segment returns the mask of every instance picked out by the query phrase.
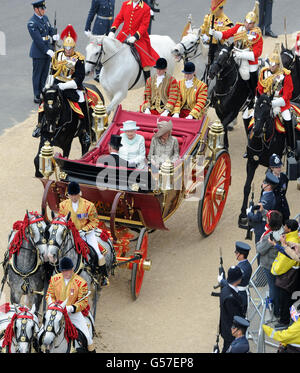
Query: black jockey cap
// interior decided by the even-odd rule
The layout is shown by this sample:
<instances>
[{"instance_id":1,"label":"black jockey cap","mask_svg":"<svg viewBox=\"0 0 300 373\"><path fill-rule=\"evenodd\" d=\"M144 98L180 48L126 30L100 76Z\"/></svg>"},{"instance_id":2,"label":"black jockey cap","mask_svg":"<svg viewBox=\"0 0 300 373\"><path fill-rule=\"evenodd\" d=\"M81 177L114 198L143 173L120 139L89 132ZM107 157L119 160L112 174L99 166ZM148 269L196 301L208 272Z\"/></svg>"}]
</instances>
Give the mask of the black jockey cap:
<instances>
[{"instance_id":1,"label":"black jockey cap","mask_svg":"<svg viewBox=\"0 0 300 373\"><path fill-rule=\"evenodd\" d=\"M234 316L233 318L232 327L235 328L243 329L245 332L248 327L249 327L250 323L248 320L240 316Z\"/></svg>"},{"instance_id":2,"label":"black jockey cap","mask_svg":"<svg viewBox=\"0 0 300 373\"><path fill-rule=\"evenodd\" d=\"M60 261L59 263L59 267L60 271L64 271L73 269L73 263L71 259L67 257L63 257Z\"/></svg>"},{"instance_id":3,"label":"black jockey cap","mask_svg":"<svg viewBox=\"0 0 300 373\"><path fill-rule=\"evenodd\" d=\"M273 186L278 185L279 181L279 180L275 175L274 176L272 172L268 171L265 176L264 182L265 184L269 184Z\"/></svg>"},{"instance_id":4,"label":"black jockey cap","mask_svg":"<svg viewBox=\"0 0 300 373\"><path fill-rule=\"evenodd\" d=\"M283 164L280 158L277 154L275 154L275 153L271 155L269 161L269 167L281 167Z\"/></svg>"},{"instance_id":5,"label":"black jockey cap","mask_svg":"<svg viewBox=\"0 0 300 373\"><path fill-rule=\"evenodd\" d=\"M70 182L68 186L68 194L71 195L76 195L80 193L80 187L78 183L76 182Z\"/></svg>"},{"instance_id":6,"label":"black jockey cap","mask_svg":"<svg viewBox=\"0 0 300 373\"><path fill-rule=\"evenodd\" d=\"M34 1L36 2L32 2L33 7L36 8L41 8L45 9L46 7L45 1Z\"/></svg>"},{"instance_id":7,"label":"black jockey cap","mask_svg":"<svg viewBox=\"0 0 300 373\"><path fill-rule=\"evenodd\" d=\"M111 135L110 141L109 144L110 145L115 149L119 150L119 148L123 145L121 144L122 138L122 137L118 135Z\"/></svg>"},{"instance_id":8,"label":"black jockey cap","mask_svg":"<svg viewBox=\"0 0 300 373\"><path fill-rule=\"evenodd\" d=\"M227 280L228 283L231 284L241 279L242 279L242 273L241 269L237 266L231 266L228 271Z\"/></svg>"},{"instance_id":9,"label":"black jockey cap","mask_svg":"<svg viewBox=\"0 0 300 373\"><path fill-rule=\"evenodd\" d=\"M184 70L182 70L182 73L189 74L191 74L195 72L195 66L193 62L186 62L184 65Z\"/></svg>"},{"instance_id":10,"label":"black jockey cap","mask_svg":"<svg viewBox=\"0 0 300 373\"><path fill-rule=\"evenodd\" d=\"M156 65L153 67L161 70L163 70L167 68L167 60L164 58L160 58L156 61Z\"/></svg>"},{"instance_id":11,"label":"black jockey cap","mask_svg":"<svg viewBox=\"0 0 300 373\"><path fill-rule=\"evenodd\" d=\"M249 252L251 249L250 245L246 243L240 241L236 241L235 246L235 251L240 253L246 256L248 256Z\"/></svg>"}]
</instances>

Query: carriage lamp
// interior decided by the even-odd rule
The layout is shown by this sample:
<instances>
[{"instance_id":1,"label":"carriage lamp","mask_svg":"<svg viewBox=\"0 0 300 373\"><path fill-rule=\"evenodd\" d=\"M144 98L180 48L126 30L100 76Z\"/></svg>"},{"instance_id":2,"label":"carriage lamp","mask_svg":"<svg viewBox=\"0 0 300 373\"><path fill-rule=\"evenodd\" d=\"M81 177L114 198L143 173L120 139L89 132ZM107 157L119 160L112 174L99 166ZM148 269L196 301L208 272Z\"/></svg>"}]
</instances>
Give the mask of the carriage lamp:
<instances>
[{"instance_id":1,"label":"carriage lamp","mask_svg":"<svg viewBox=\"0 0 300 373\"><path fill-rule=\"evenodd\" d=\"M208 146L211 151L215 154L220 150L224 148L224 134L225 136L224 128L222 124L219 120L216 120L210 127L208 134Z\"/></svg>"},{"instance_id":2,"label":"carriage lamp","mask_svg":"<svg viewBox=\"0 0 300 373\"><path fill-rule=\"evenodd\" d=\"M46 141L44 145L41 149L39 156L39 170L43 175L44 177L48 179L53 173L55 169L54 152L54 147L50 146L50 142Z\"/></svg>"},{"instance_id":3,"label":"carriage lamp","mask_svg":"<svg viewBox=\"0 0 300 373\"><path fill-rule=\"evenodd\" d=\"M159 183L160 189L162 192L166 192L174 189L174 165L170 160L166 160L168 161L163 162L160 168L159 173Z\"/></svg>"},{"instance_id":4,"label":"carriage lamp","mask_svg":"<svg viewBox=\"0 0 300 373\"><path fill-rule=\"evenodd\" d=\"M108 117L105 106L101 103L99 103L94 107L94 111L92 115L94 119L94 126L96 134L97 140L98 141L105 129L108 121Z\"/></svg>"}]
</instances>

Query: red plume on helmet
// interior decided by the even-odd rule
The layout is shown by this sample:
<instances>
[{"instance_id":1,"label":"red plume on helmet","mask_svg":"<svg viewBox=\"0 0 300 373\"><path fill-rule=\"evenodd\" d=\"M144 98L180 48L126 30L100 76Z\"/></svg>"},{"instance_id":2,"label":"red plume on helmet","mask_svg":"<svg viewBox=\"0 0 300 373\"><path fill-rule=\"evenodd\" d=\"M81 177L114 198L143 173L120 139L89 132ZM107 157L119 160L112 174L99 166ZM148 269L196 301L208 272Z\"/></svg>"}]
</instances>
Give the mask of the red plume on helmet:
<instances>
[{"instance_id":1,"label":"red plume on helmet","mask_svg":"<svg viewBox=\"0 0 300 373\"><path fill-rule=\"evenodd\" d=\"M72 37L76 43L77 41L77 34L74 29L72 25L70 23L62 32L60 37L62 41L65 37L71 36L69 37Z\"/></svg>"}]
</instances>

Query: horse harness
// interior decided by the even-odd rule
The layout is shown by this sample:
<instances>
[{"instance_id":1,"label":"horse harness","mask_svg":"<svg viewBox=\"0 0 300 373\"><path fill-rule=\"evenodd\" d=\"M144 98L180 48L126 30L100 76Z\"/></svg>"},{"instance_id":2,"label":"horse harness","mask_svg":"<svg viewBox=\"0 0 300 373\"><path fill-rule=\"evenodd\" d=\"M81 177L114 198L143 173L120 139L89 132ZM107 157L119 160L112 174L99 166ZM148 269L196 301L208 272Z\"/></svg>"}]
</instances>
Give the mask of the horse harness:
<instances>
[{"instance_id":1,"label":"horse harness","mask_svg":"<svg viewBox=\"0 0 300 373\"><path fill-rule=\"evenodd\" d=\"M201 54L201 52L197 54L195 53L197 53L200 42L200 36L199 36L195 44L188 48L181 42L179 44L183 47L184 51L184 62L188 62L190 60L200 56ZM193 51L194 48L194 53L190 56L189 57L189 53Z\"/></svg>"},{"instance_id":2,"label":"horse harness","mask_svg":"<svg viewBox=\"0 0 300 373\"><path fill-rule=\"evenodd\" d=\"M138 74L134 82L128 90L130 90L136 85L140 78L142 70L143 70L141 66L140 60L138 59L136 53L133 51L136 51L135 47L132 44L128 43L124 43L128 45L129 45L130 48L133 55L139 66L139 69ZM105 56L105 52L103 48L103 43L97 43L98 46L100 46L100 50L96 62L88 60L85 62L91 64L96 67L94 68L96 69L100 67L100 61L102 56L102 52ZM102 62L101 63L102 66L115 56L124 49L120 48L116 53L107 58L108 59Z\"/></svg>"}]
</instances>

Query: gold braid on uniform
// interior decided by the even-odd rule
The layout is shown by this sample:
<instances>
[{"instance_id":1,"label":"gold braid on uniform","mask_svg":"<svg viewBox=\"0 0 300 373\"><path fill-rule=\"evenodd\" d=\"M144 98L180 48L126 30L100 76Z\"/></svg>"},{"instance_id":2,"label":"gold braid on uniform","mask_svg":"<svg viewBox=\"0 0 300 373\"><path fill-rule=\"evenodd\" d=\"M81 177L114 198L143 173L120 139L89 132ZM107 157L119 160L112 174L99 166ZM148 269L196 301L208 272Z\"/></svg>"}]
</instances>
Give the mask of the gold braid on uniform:
<instances>
[{"instance_id":1,"label":"gold braid on uniform","mask_svg":"<svg viewBox=\"0 0 300 373\"><path fill-rule=\"evenodd\" d=\"M257 43L262 37L262 34L260 28L256 27L250 31L255 32L259 35L258 39L255 39L252 41L248 39L247 32L248 31L244 30L235 34L234 37L234 44L235 44L240 41L243 45L243 48L248 48L252 49L252 45ZM241 26L243 25L242 23Z\"/></svg>"},{"instance_id":2,"label":"gold braid on uniform","mask_svg":"<svg viewBox=\"0 0 300 373\"><path fill-rule=\"evenodd\" d=\"M271 95L273 92L273 85L276 78L278 76L282 74L288 75L292 72L291 71L285 68L282 68L280 69L275 73L266 78L264 78L264 72L269 69L268 67L264 67L261 71L259 77L259 82L263 88L264 93Z\"/></svg>"},{"instance_id":3,"label":"gold braid on uniform","mask_svg":"<svg viewBox=\"0 0 300 373\"><path fill-rule=\"evenodd\" d=\"M58 53L63 52L64 52L64 49L59 49L61 50L56 51L54 56L52 57L52 61L51 66L52 70L56 71L53 75L54 78L61 75L65 76L67 74L68 70L68 60L58 61ZM72 57L77 57L78 60L84 60L85 58L81 53L76 51Z\"/></svg>"}]
</instances>

